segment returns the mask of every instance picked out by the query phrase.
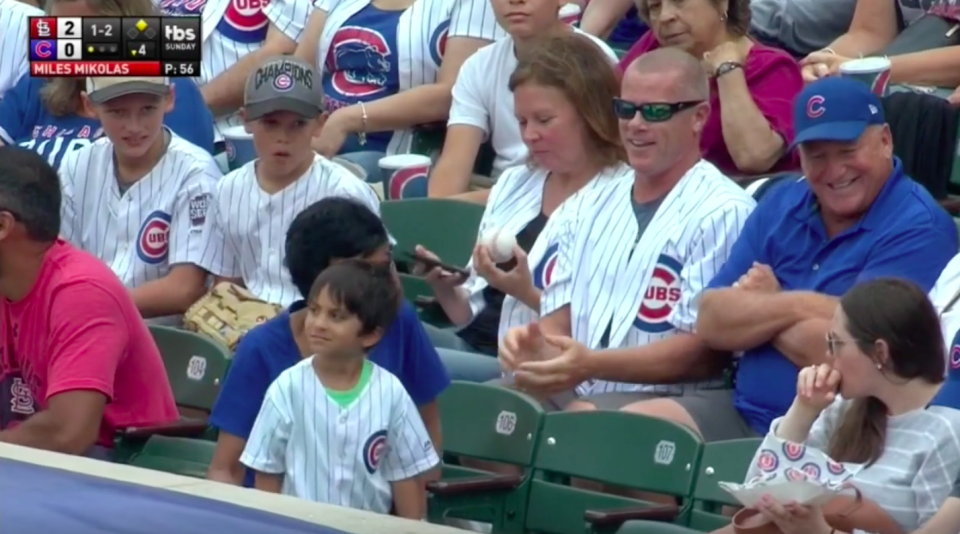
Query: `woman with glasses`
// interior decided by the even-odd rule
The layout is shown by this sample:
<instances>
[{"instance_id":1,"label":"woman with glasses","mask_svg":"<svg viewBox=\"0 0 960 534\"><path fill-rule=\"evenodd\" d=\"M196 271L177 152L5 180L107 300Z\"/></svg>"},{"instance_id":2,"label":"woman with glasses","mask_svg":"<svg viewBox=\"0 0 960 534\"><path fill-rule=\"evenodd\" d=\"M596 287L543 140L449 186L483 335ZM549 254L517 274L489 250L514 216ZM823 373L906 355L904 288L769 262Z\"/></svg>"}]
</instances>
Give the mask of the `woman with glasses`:
<instances>
[{"instance_id":1,"label":"woman with glasses","mask_svg":"<svg viewBox=\"0 0 960 534\"><path fill-rule=\"evenodd\" d=\"M932 518L952 490L960 468L960 411L931 404L944 380L945 360L937 311L919 287L901 279L877 279L854 287L840 299L827 340L829 363L808 367L799 372L796 398L784 417L775 419L757 457L758 461L772 442L796 442L821 451L852 473L849 482L860 490L864 498L877 503L904 532L912 532ZM835 532L818 507L780 502L766 495L756 508L785 533L824 534ZM746 479L762 474L764 466L773 463L755 461Z\"/></svg>"},{"instance_id":2,"label":"woman with glasses","mask_svg":"<svg viewBox=\"0 0 960 534\"><path fill-rule=\"evenodd\" d=\"M712 111L700 141L704 157L729 176L753 176L797 169L799 165L788 150L793 137L792 102L803 86L800 70L795 60L786 52L759 44L747 36L750 25L750 0L638 0L640 15L651 29L633 46L620 63L622 71L638 57L659 47L678 47L699 58L711 79L710 105Z\"/></svg>"},{"instance_id":3,"label":"woman with glasses","mask_svg":"<svg viewBox=\"0 0 960 534\"><path fill-rule=\"evenodd\" d=\"M555 236L564 216L579 211L588 192L599 185L631 175L611 104L620 91L617 76L603 51L586 36L569 31L545 40L523 57L509 80L521 137L529 152L528 162L507 169L492 189L481 223L481 236L497 231L508 241L516 240L510 258L495 258L487 247L479 244L468 267L471 271L469 278L435 268L425 273L448 317L461 328L455 332L427 329L453 380L485 381L500 377L501 371L496 358L499 339L509 328L538 319L541 291L551 283L558 258ZM433 255L421 247L420 254Z\"/></svg>"}]
</instances>

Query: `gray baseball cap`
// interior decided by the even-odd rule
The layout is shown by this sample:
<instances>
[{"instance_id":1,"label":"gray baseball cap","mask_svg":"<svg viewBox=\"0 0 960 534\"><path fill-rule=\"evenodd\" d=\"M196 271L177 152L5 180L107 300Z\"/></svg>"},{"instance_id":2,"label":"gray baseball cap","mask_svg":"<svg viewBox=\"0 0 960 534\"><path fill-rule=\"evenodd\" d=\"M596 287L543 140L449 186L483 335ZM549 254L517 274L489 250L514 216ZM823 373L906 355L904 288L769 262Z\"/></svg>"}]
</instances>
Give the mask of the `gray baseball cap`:
<instances>
[{"instance_id":1,"label":"gray baseball cap","mask_svg":"<svg viewBox=\"0 0 960 534\"><path fill-rule=\"evenodd\" d=\"M316 117L323 111L323 94L321 78L312 66L302 60L289 56L284 56L268 60L248 77L244 93L244 107L246 120L255 120L275 111L289 111L311 119Z\"/></svg>"},{"instance_id":2,"label":"gray baseball cap","mask_svg":"<svg viewBox=\"0 0 960 534\"><path fill-rule=\"evenodd\" d=\"M89 77L86 82L86 91L90 100L96 104L101 104L118 97L130 94L151 94L159 96L165 96L170 93L171 81L169 77Z\"/></svg>"}]
</instances>

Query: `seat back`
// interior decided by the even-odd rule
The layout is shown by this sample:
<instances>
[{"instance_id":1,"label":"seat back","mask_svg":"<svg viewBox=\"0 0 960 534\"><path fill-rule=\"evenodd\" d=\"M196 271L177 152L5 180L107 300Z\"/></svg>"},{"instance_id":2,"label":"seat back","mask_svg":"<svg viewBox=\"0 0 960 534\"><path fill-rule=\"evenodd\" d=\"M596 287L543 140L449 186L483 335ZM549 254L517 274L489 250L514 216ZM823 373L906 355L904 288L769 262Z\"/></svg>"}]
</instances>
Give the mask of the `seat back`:
<instances>
[{"instance_id":1,"label":"seat back","mask_svg":"<svg viewBox=\"0 0 960 534\"><path fill-rule=\"evenodd\" d=\"M210 441L184 438L178 438L155 435L150 438L139 453L132 460L129 465L197 478L205 478L207 469L212 460L216 444Z\"/></svg>"},{"instance_id":2,"label":"seat back","mask_svg":"<svg viewBox=\"0 0 960 534\"><path fill-rule=\"evenodd\" d=\"M628 521L621 526L616 532L616 534L699 534L701 531L689 528L681 525L652 521Z\"/></svg>"},{"instance_id":3,"label":"seat back","mask_svg":"<svg viewBox=\"0 0 960 534\"><path fill-rule=\"evenodd\" d=\"M160 351L177 405L203 411L210 412L218 394L221 382L225 375L232 355L228 348L205 336L186 330L163 326L150 326L150 331Z\"/></svg>"},{"instance_id":4,"label":"seat back","mask_svg":"<svg viewBox=\"0 0 960 534\"><path fill-rule=\"evenodd\" d=\"M438 255L444 262L464 266L469 261L477 239L484 207L477 204L448 199L419 198L381 202L381 217L387 229L396 241L396 247L399 252L413 252L417 244L421 245ZM398 263L403 264L406 258L398 254Z\"/></svg>"},{"instance_id":5,"label":"seat back","mask_svg":"<svg viewBox=\"0 0 960 534\"><path fill-rule=\"evenodd\" d=\"M750 438L710 443L704 447L694 492L695 507L691 514L690 526L695 529L708 531L720 528L729 523L730 518L722 514L723 505L739 506L737 500L719 486L718 482L730 482L741 483L744 479L751 462L762 440L758 438Z\"/></svg>"},{"instance_id":6,"label":"seat back","mask_svg":"<svg viewBox=\"0 0 960 534\"><path fill-rule=\"evenodd\" d=\"M568 483L570 478L585 479L630 489L679 497L686 502L691 497L702 446L700 438L686 427L667 421L629 413L599 411L582 413L550 413L545 417L534 465L535 475L528 504L526 528L530 531L552 534L583 534L584 511L591 510L603 511L646 504L634 499L572 487Z\"/></svg>"},{"instance_id":7,"label":"seat back","mask_svg":"<svg viewBox=\"0 0 960 534\"><path fill-rule=\"evenodd\" d=\"M439 396L439 401L444 440L444 451L449 454L527 467L532 465L544 414L541 404L527 395L506 388L475 383L455 381Z\"/></svg>"}]
</instances>

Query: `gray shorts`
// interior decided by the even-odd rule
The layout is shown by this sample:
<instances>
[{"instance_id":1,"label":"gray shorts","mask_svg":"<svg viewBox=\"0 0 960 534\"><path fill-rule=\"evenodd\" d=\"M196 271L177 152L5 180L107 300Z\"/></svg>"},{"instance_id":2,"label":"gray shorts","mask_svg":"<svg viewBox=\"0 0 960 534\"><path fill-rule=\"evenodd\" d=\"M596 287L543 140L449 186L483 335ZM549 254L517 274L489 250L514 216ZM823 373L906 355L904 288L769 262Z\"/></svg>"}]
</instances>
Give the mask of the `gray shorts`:
<instances>
[{"instance_id":1,"label":"gray shorts","mask_svg":"<svg viewBox=\"0 0 960 534\"><path fill-rule=\"evenodd\" d=\"M553 395L545 399L538 399L546 412L558 412L562 411L573 401L578 399L577 394L573 391L568 391ZM515 384L512 375L506 375L485 383L492 386L505 387L511 389L515 389Z\"/></svg>"},{"instance_id":2,"label":"gray shorts","mask_svg":"<svg viewBox=\"0 0 960 534\"><path fill-rule=\"evenodd\" d=\"M745 438L751 438L760 436L744 420L734 406L732 389L715 389L713 390L699 390L687 393L681 396L670 396L671 399L679 404L688 412L700 431L705 442L711 442ZM591 403L599 410L619 410L630 404L664 396L639 392L618 392L601 394L580 399Z\"/></svg>"}]
</instances>

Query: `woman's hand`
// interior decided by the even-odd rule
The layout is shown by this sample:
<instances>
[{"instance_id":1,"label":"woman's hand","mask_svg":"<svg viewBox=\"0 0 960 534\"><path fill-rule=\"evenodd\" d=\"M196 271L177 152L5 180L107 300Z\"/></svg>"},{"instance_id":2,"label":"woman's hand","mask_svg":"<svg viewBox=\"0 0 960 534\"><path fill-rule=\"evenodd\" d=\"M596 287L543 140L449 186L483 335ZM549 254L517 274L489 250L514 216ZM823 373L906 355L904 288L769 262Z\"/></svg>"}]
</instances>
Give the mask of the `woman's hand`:
<instances>
[{"instance_id":1,"label":"woman's hand","mask_svg":"<svg viewBox=\"0 0 960 534\"><path fill-rule=\"evenodd\" d=\"M423 276L430 286L437 292L449 292L461 285L466 281L468 277L462 274L454 273L449 272L439 267L428 268L425 264L416 262L412 273L418 276ZM441 261L438 256L418 244L415 249L417 254L437 261Z\"/></svg>"},{"instance_id":2,"label":"woman's hand","mask_svg":"<svg viewBox=\"0 0 960 534\"><path fill-rule=\"evenodd\" d=\"M514 267L508 271L501 270L491 257L488 249L480 244L476 244L473 255L473 265L479 275L485 279L490 286L504 293L522 301L525 294L529 293L534 286L527 259L527 255L519 246L515 246L513 251L515 262Z\"/></svg>"},{"instance_id":3,"label":"woman's hand","mask_svg":"<svg viewBox=\"0 0 960 534\"><path fill-rule=\"evenodd\" d=\"M830 534L833 530L827 522L819 506L802 505L794 502L781 504L769 495L764 495L754 507L765 517L776 525L783 534Z\"/></svg>"},{"instance_id":4,"label":"woman's hand","mask_svg":"<svg viewBox=\"0 0 960 534\"><path fill-rule=\"evenodd\" d=\"M827 363L806 367L798 373L796 402L805 408L820 413L835 401L841 378L840 373Z\"/></svg>"},{"instance_id":5,"label":"woman's hand","mask_svg":"<svg viewBox=\"0 0 960 534\"><path fill-rule=\"evenodd\" d=\"M347 124L345 108L340 108L330 114L324 123L319 135L313 138L311 145L314 150L321 155L329 159L337 155L345 143L350 133Z\"/></svg>"},{"instance_id":6,"label":"woman's hand","mask_svg":"<svg viewBox=\"0 0 960 534\"><path fill-rule=\"evenodd\" d=\"M705 68L709 76L713 77L721 64L731 62L743 64L752 44L749 38L744 37L735 41L729 41L721 44L708 52L704 53L702 60Z\"/></svg>"},{"instance_id":7,"label":"woman's hand","mask_svg":"<svg viewBox=\"0 0 960 534\"><path fill-rule=\"evenodd\" d=\"M852 59L822 50L810 54L800 62L802 76L805 82L809 83L829 76L833 76L839 74L839 69L841 64Z\"/></svg>"}]
</instances>

